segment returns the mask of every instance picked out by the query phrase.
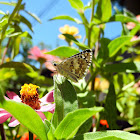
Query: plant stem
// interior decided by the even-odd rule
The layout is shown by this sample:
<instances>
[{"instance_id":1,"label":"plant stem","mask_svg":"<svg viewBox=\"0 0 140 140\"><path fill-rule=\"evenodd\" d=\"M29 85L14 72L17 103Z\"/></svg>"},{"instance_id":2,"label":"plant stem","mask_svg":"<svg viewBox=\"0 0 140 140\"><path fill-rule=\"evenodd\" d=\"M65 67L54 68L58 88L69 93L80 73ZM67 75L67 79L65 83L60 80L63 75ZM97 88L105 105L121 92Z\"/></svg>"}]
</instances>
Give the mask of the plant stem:
<instances>
[{"instance_id":1,"label":"plant stem","mask_svg":"<svg viewBox=\"0 0 140 140\"><path fill-rule=\"evenodd\" d=\"M92 22L94 15L94 10L95 4L95 0L92 0L92 8L91 15L90 22Z\"/></svg>"},{"instance_id":2,"label":"plant stem","mask_svg":"<svg viewBox=\"0 0 140 140\"><path fill-rule=\"evenodd\" d=\"M6 140L5 130L4 132L3 124L0 124L0 126L1 138L2 140Z\"/></svg>"},{"instance_id":3,"label":"plant stem","mask_svg":"<svg viewBox=\"0 0 140 140\"><path fill-rule=\"evenodd\" d=\"M94 90L95 77L96 77L97 72L94 72L97 70L93 71L93 63L92 63L90 68L90 72L92 76L91 77L88 82L85 88L86 89L91 80L91 90ZM90 26L89 25L88 36L88 45L91 49L93 46L91 46L91 35L93 26L89 24ZM91 13L90 24L93 20L94 16L94 14L95 0L92 0L92 6ZM95 59L93 55L93 61Z\"/></svg>"},{"instance_id":4,"label":"plant stem","mask_svg":"<svg viewBox=\"0 0 140 140\"><path fill-rule=\"evenodd\" d=\"M29 130L29 140L33 140L33 132L32 134Z\"/></svg>"},{"instance_id":5,"label":"plant stem","mask_svg":"<svg viewBox=\"0 0 140 140\"><path fill-rule=\"evenodd\" d=\"M5 49L4 48L4 52L2 58L1 64L3 64L7 51L11 40L11 38L9 38L8 42Z\"/></svg>"},{"instance_id":6,"label":"plant stem","mask_svg":"<svg viewBox=\"0 0 140 140\"><path fill-rule=\"evenodd\" d=\"M15 140L17 139L17 136L19 132L19 126L18 124L17 129L15 137Z\"/></svg>"},{"instance_id":7,"label":"plant stem","mask_svg":"<svg viewBox=\"0 0 140 140\"><path fill-rule=\"evenodd\" d=\"M86 85L84 89L83 88L83 92L86 91L86 90L88 86L91 81L95 81L94 80L97 74L97 72L94 72L91 76Z\"/></svg>"},{"instance_id":8,"label":"plant stem","mask_svg":"<svg viewBox=\"0 0 140 140\"><path fill-rule=\"evenodd\" d=\"M39 75L40 73L40 76L42 71L43 65L43 63L40 63Z\"/></svg>"},{"instance_id":9,"label":"plant stem","mask_svg":"<svg viewBox=\"0 0 140 140\"><path fill-rule=\"evenodd\" d=\"M99 47L99 41L101 32L100 25L99 28L100 29L99 32L98 40L95 48L94 57L96 58L98 53Z\"/></svg>"},{"instance_id":10,"label":"plant stem","mask_svg":"<svg viewBox=\"0 0 140 140\"><path fill-rule=\"evenodd\" d=\"M138 78L134 81L126 85L122 88L122 91L124 91L129 88L131 87L140 80L140 77Z\"/></svg>"},{"instance_id":11,"label":"plant stem","mask_svg":"<svg viewBox=\"0 0 140 140\"><path fill-rule=\"evenodd\" d=\"M90 44L91 40L91 36L92 28L94 26L90 26L88 32L88 44L89 48L91 48ZM92 22L94 15L94 10L95 4L95 0L92 0L92 4L91 15L90 22Z\"/></svg>"}]
</instances>

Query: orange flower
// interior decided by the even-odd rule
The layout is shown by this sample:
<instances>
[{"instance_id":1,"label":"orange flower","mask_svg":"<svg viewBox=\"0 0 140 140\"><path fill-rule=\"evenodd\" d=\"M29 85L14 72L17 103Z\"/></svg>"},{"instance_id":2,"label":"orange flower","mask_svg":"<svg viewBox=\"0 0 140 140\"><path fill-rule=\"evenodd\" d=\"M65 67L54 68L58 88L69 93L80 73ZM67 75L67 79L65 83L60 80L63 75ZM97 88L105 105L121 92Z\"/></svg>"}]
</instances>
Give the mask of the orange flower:
<instances>
[{"instance_id":1,"label":"orange flower","mask_svg":"<svg viewBox=\"0 0 140 140\"><path fill-rule=\"evenodd\" d=\"M107 122L107 120L100 120L100 124L104 126L106 125L106 128L109 128L109 126Z\"/></svg>"},{"instance_id":2,"label":"orange flower","mask_svg":"<svg viewBox=\"0 0 140 140\"><path fill-rule=\"evenodd\" d=\"M109 82L106 80L105 79L101 80L101 78L96 77L95 80L94 88L95 90L99 90L104 91L104 90L109 88Z\"/></svg>"},{"instance_id":3,"label":"orange flower","mask_svg":"<svg viewBox=\"0 0 140 140\"><path fill-rule=\"evenodd\" d=\"M64 35L61 35L64 34L68 34L73 35L76 39L80 39L81 37L81 35L75 35L79 33L78 29L76 27L72 26L71 27L68 25L63 26L65 27L61 27L60 26L59 31L63 34L59 35L58 37L61 39L66 39Z\"/></svg>"},{"instance_id":4,"label":"orange flower","mask_svg":"<svg viewBox=\"0 0 140 140\"><path fill-rule=\"evenodd\" d=\"M24 135L19 139L22 140L29 140L29 133L28 132L24 133ZM35 139L38 137L34 134L33 135L33 140L38 140L40 139Z\"/></svg>"}]
</instances>

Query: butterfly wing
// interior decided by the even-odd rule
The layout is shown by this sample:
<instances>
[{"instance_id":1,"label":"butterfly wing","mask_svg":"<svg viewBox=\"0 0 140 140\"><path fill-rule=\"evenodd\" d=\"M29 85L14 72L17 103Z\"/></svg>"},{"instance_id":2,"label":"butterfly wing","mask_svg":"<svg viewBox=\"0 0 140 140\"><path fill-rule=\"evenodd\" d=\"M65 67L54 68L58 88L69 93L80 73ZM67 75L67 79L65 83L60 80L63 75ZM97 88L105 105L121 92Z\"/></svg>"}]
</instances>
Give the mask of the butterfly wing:
<instances>
[{"instance_id":1,"label":"butterfly wing","mask_svg":"<svg viewBox=\"0 0 140 140\"><path fill-rule=\"evenodd\" d=\"M71 57L66 59L59 64L58 67L58 72L68 78L74 81L74 82L78 82L78 80L83 78L87 73L88 69L91 64L92 58L92 50L86 50L82 52L75 55Z\"/></svg>"}]
</instances>

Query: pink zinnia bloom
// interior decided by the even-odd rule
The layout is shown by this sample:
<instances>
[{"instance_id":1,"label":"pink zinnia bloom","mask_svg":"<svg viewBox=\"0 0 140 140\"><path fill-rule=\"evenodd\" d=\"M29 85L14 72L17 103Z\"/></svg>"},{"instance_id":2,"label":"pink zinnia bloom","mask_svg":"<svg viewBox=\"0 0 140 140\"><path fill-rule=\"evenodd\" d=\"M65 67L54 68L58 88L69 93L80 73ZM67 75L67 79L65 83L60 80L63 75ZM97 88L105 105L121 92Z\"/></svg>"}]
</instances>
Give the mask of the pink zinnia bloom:
<instances>
[{"instance_id":1,"label":"pink zinnia bloom","mask_svg":"<svg viewBox=\"0 0 140 140\"><path fill-rule=\"evenodd\" d=\"M24 84L23 89L20 90L23 91L21 95L21 99L16 93L8 91L6 93L9 98L5 97L6 100L10 100L10 99L15 101L18 102L22 102L32 107L38 114L42 119L44 121L46 119L47 119L43 113L43 112L47 112L48 111L52 113L54 113L55 105L53 102L54 102L53 93L53 91L50 92L40 99L38 98L38 94L36 88L38 88L38 86L34 87L36 86L32 84L27 85L29 84ZM18 125L19 123L19 121L15 119L12 115L3 109L0 108L0 124L4 123L8 118L12 117L9 124L7 125L10 127L14 127ZM27 92L27 90L29 91L28 95L26 94L25 96L25 92ZM33 92L32 88L36 90ZM30 97L30 93L34 93L31 95ZM31 98L33 102L28 102L31 101ZM29 88L30 88L32 89L30 91ZM34 100L32 99L37 98ZM29 87L27 87L28 85Z\"/></svg>"},{"instance_id":2,"label":"pink zinnia bloom","mask_svg":"<svg viewBox=\"0 0 140 140\"><path fill-rule=\"evenodd\" d=\"M34 46L34 47L30 49L28 53L30 54L28 57L28 58L36 60L40 62L41 63L45 63L45 65L48 69L52 71L55 70L51 63L51 62L55 61L59 61L61 60L57 57L52 55L46 54L45 53L49 51L45 49L41 50L36 46Z\"/></svg>"},{"instance_id":3,"label":"pink zinnia bloom","mask_svg":"<svg viewBox=\"0 0 140 140\"><path fill-rule=\"evenodd\" d=\"M126 25L126 27L130 30L134 28L136 26L134 22L128 22ZM139 23L140 23L140 15L137 15L136 18Z\"/></svg>"}]
</instances>

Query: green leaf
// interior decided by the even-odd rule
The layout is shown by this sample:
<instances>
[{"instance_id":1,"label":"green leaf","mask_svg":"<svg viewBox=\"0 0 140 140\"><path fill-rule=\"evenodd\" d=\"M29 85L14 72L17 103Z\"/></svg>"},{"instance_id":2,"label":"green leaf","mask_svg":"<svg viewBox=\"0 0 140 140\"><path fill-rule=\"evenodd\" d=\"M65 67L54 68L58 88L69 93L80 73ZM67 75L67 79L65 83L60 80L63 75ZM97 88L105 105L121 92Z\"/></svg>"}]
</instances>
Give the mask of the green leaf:
<instances>
[{"instance_id":1,"label":"green leaf","mask_svg":"<svg viewBox=\"0 0 140 140\"><path fill-rule=\"evenodd\" d=\"M30 131L35 134L39 137L44 140L47 139L46 136L46 134L45 127L42 120L38 114L30 107L29 106L22 103L17 102L10 100L6 100L0 104L0 108L2 108L9 112L11 114L22 124L30 130L28 131Z\"/></svg>"},{"instance_id":2,"label":"green leaf","mask_svg":"<svg viewBox=\"0 0 140 140\"><path fill-rule=\"evenodd\" d=\"M1 28L8 23L8 18L4 18L0 20L0 28Z\"/></svg>"},{"instance_id":3,"label":"green leaf","mask_svg":"<svg viewBox=\"0 0 140 140\"><path fill-rule=\"evenodd\" d=\"M13 60L15 56L18 55L21 41L21 37L19 35L16 39L15 37L13 48L12 46L12 53L11 57Z\"/></svg>"},{"instance_id":4,"label":"green leaf","mask_svg":"<svg viewBox=\"0 0 140 140\"><path fill-rule=\"evenodd\" d=\"M140 127L140 117L134 119L134 123L135 125ZM138 113L139 115L139 110ZM138 105L138 107L139 107L139 106ZM135 112L136 112L136 111L135 110Z\"/></svg>"},{"instance_id":5,"label":"green leaf","mask_svg":"<svg viewBox=\"0 0 140 140\"><path fill-rule=\"evenodd\" d=\"M87 92L82 93L84 92L80 93L77 94L79 103L79 107L82 108L88 108L96 106L95 105L95 97L96 99L95 94L93 91L85 91Z\"/></svg>"},{"instance_id":6,"label":"green leaf","mask_svg":"<svg viewBox=\"0 0 140 140\"><path fill-rule=\"evenodd\" d=\"M129 35L135 35L140 29L140 24L137 24L129 33Z\"/></svg>"},{"instance_id":7,"label":"green leaf","mask_svg":"<svg viewBox=\"0 0 140 140\"><path fill-rule=\"evenodd\" d=\"M82 23L79 19L75 18L70 17L72 16L65 15L62 15L54 17L51 19L49 20L67 20L75 22L78 24L82 24Z\"/></svg>"},{"instance_id":8,"label":"green leaf","mask_svg":"<svg viewBox=\"0 0 140 140\"><path fill-rule=\"evenodd\" d=\"M77 10L84 9L84 5L82 1L80 0L68 0L73 8Z\"/></svg>"},{"instance_id":9,"label":"green leaf","mask_svg":"<svg viewBox=\"0 0 140 140\"><path fill-rule=\"evenodd\" d=\"M69 34L63 34L66 38L76 42L78 42L74 36Z\"/></svg>"},{"instance_id":10,"label":"green leaf","mask_svg":"<svg viewBox=\"0 0 140 140\"><path fill-rule=\"evenodd\" d=\"M46 53L44 54L49 54L62 57L69 57L77 53L79 53L78 49L77 49L73 47L70 47L63 46L59 47L53 50Z\"/></svg>"},{"instance_id":11,"label":"green leaf","mask_svg":"<svg viewBox=\"0 0 140 140\"><path fill-rule=\"evenodd\" d=\"M49 132L51 124L48 120L45 119L44 121L45 131L46 129L46 134Z\"/></svg>"},{"instance_id":12,"label":"green leaf","mask_svg":"<svg viewBox=\"0 0 140 140\"><path fill-rule=\"evenodd\" d=\"M0 11L0 14L5 15L5 11L4 13L1 9Z\"/></svg>"},{"instance_id":13,"label":"green leaf","mask_svg":"<svg viewBox=\"0 0 140 140\"><path fill-rule=\"evenodd\" d=\"M0 108L1 108L3 103L5 102L4 94L1 84L0 87Z\"/></svg>"},{"instance_id":14,"label":"green leaf","mask_svg":"<svg viewBox=\"0 0 140 140\"><path fill-rule=\"evenodd\" d=\"M16 32L11 34L10 34L5 37L12 37L20 35L22 32Z\"/></svg>"},{"instance_id":15,"label":"green leaf","mask_svg":"<svg viewBox=\"0 0 140 140\"><path fill-rule=\"evenodd\" d=\"M110 0L100 0L98 4L98 5L97 9L96 14L98 18L99 19L103 22L108 21L111 16L112 13L112 9L111 2Z\"/></svg>"},{"instance_id":16,"label":"green leaf","mask_svg":"<svg viewBox=\"0 0 140 140\"><path fill-rule=\"evenodd\" d=\"M34 14L28 11L24 10L24 11L32 17L37 21L40 23L41 23L41 20L38 18L40 17L38 17Z\"/></svg>"},{"instance_id":17,"label":"green leaf","mask_svg":"<svg viewBox=\"0 0 140 140\"><path fill-rule=\"evenodd\" d=\"M116 72L122 72L133 73L140 72L140 62L131 62L127 63L121 63L113 64L109 64L103 67L103 71L110 73L111 71L111 73Z\"/></svg>"},{"instance_id":18,"label":"green leaf","mask_svg":"<svg viewBox=\"0 0 140 140\"><path fill-rule=\"evenodd\" d=\"M57 140L58 139L69 139L74 137L74 136L77 132L80 126L88 119L97 113L101 111L102 111L103 108L101 107L93 107L95 108L90 108L78 109L74 111L67 114L65 118L64 118L56 129L54 134Z\"/></svg>"},{"instance_id":19,"label":"green leaf","mask_svg":"<svg viewBox=\"0 0 140 140\"><path fill-rule=\"evenodd\" d=\"M53 117L54 127L56 128L66 115L68 113L75 110L76 109L78 109L78 103L76 94L75 90L72 85L67 79L62 76L58 77L59 76L55 76L54 79L54 92L55 108L55 112Z\"/></svg>"},{"instance_id":20,"label":"green leaf","mask_svg":"<svg viewBox=\"0 0 140 140\"><path fill-rule=\"evenodd\" d=\"M112 129L117 129L116 121L117 119L117 115L116 100L116 95L114 85L112 82L110 84L108 93L106 98L105 107L105 113L106 119L109 125L109 128Z\"/></svg>"},{"instance_id":21,"label":"green leaf","mask_svg":"<svg viewBox=\"0 0 140 140\"><path fill-rule=\"evenodd\" d=\"M100 47L99 52L97 58L98 63L102 63L104 60L108 59L109 56L109 52L107 47L111 40L107 38L101 38L100 43L101 45L101 49Z\"/></svg>"},{"instance_id":22,"label":"green leaf","mask_svg":"<svg viewBox=\"0 0 140 140\"><path fill-rule=\"evenodd\" d=\"M79 48L83 50L88 49L89 49L89 47L83 43L78 42L74 41L73 41Z\"/></svg>"},{"instance_id":23,"label":"green leaf","mask_svg":"<svg viewBox=\"0 0 140 140\"><path fill-rule=\"evenodd\" d=\"M12 6L16 6L17 3L15 2L3 2L5 1L2 2L1 0L0 4L3 4Z\"/></svg>"},{"instance_id":24,"label":"green leaf","mask_svg":"<svg viewBox=\"0 0 140 140\"><path fill-rule=\"evenodd\" d=\"M33 32L32 25L29 21L30 20L28 20L23 16L20 15L20 21L23 23Z\"/></svg>"},{"instance_id":25,"label":"green leaf","mask_svg":"<svg viewBox=\"0 0 140 140\"><path fill-rule=\"evenodd\" d=\"M93 26L92 29L91 33L91 37L90 46L95 46L95 44L97 41L99 37L100 32L100 28L96 26Z\"/></svg>"},{"instance_id":26,"label":"green leaf","mask_svg":"<svg viewBox=\"0 0 140 140\"><path fill-rule=\"evenodd\" d=\"M15 56L18 55L20 47L20 45L22 37L29 37L29 35L27 31L26 31L24 32L23 32L15 38L14 43L12 49L11 59L14 59Z\"/></svg>"},{"instance_id":27,"label":"green leaf","mask_svg":"<svg viewBox=\"0 0 140 140\"><path fill-rule=\"evenodd\" d=\"M136 18L131 17L121 14L116 14L111 17L110 18L108 21L109 22L114 22L114 21L118 22L118 21L122 23L134 22L135 24L139 24L139 23L136 19ZM103 21L103 22L99 19L100 18L95 16L93 19L93 20L90 24L90 26L95 25L102 24L106 22L107 21Z\"/></svg>"},{"instance_id":28,"label":"green leaf","mask_svg":"<svg viewBox=\"0 0 140 140\"><path fill-rule=\"evenodd\" d=\"M139 24L139 22L134 18L127 16L126 16L122 14L117 14L113 16L112 16L109 21L110 22L115 21L119 21L123 23L132 22L137 23L135 24Z\"/></svg>"},{"instance_id":29,"label":"green leaf","mask_svg":"<svg viewBox=\"0 0 140 140\"><path fill-rule=\"evenodd\" d=\"M83 123L80 127L77 133L75 134L78 135L83 134L89 132L92 126L93 122L93 118L91 117Z\"/></svg>"},{"instance_id":30,"label":"green leaf","mask_svg":"<svg viewBox=\"0 0 140 140\"><path fill-rule=\"evenodd\" d=\"M33 68L29 65L25 63L17 62L9 62L5 63L1 65L0 64L0 69L3 68L13 68L17 71L16 72L22 73L20 72L24 73L23 72L25 73L30 72L34 72Z\"/></svg>"},{"instance_id":31,"label":"green leaf","mask_svg":"<svg viewBox=\"0 0 140 140\"><path fill-rule=\"evenodd\" d=\"M139 140L140 138L140 136L135 134L123 131L115 130L111 131L104 131L92 132L86 133L82 135L77 136L72 140Z\"/></svg>"},{"instance_id":32,"label":"green leaf","mask_svg":"<svg viewBox=\"0 0 140 140\"><path fill-rule=\"evenodd\" d=\"M3 68L1 69L0 70L0 83L1 83L5 80L9 79L15 76L16 76L16 72L15 71L8 68Z\"/></svg>"},{"instance_id":33,"label":"green leaf","mask_svg":"<svg viewBox=\"0 0 140 140\"><path fill-rule=\"evenodd\" d=\"M126 45L128 45L130 42L130 38L131 40L132 36L123 36L119 37L110 42L107 47L108 47L109 53L109 57L111 57L115 55L120 49Z\"/></svg>"},{"instance_id":34,"label":"green leaf","mask_svg":"<svg viewBox=\"0 0 140 140\"><path fill-rule=\"evenodd\" d=\"M5 36L7 37L7 36L15 31L15 29L13 28L8 28L10 29L6 30Z\"/></svg>"}]
</instances>

